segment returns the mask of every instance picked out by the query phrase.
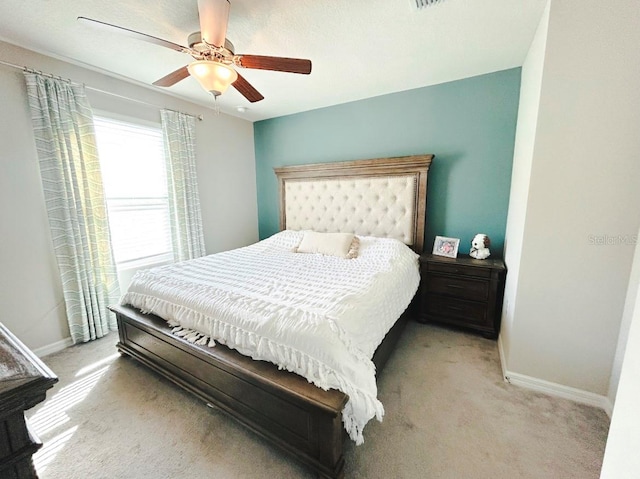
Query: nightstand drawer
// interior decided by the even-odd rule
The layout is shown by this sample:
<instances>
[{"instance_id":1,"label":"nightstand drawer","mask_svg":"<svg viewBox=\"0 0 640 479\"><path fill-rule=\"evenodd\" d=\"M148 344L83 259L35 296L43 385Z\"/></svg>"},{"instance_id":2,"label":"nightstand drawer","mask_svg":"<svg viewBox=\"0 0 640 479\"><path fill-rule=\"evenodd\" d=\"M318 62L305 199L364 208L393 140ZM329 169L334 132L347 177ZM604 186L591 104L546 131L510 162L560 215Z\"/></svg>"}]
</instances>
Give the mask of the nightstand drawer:
<instances>
[{"instance_id":1,"label":"nightstand drawer","mask_svg":"<svg viewBox=\"0 0 640 479\"><path fill-rule=\"evenodd\" d=\"M446 298L441 296L427 295L423 299L422 311L428 315L438 316L441 321L449 318L453 320L460 320L470 324L482 326L487 324L487 309L485 304L472 302L451 298Z\"/></svg>"},{"instance_id":2,"label":"nightstand drawer","mask_svg":"<svg viewBox=\"0 0 640 479\"><path fill-rule=\"evenodd\" d=\"M491 269L482 267L468 266L452 263L452 264L432 262L427 264L429 272L437 272L449 274L480 277L485 278L489 278L491 275Z\"/></svg>"},{"instance_id":3,"label":"nightstand drawer","mask_svg":"<svg viewBox=\"0 0 640 479\"><path fill-rule=\"evenodd\" d=\"M446 275L431 274L425 278L425 292L432 293L470 300L482 301L486 301L489 295L489 284L487 281L445 276Z\"/></svg>"}]
</instances>

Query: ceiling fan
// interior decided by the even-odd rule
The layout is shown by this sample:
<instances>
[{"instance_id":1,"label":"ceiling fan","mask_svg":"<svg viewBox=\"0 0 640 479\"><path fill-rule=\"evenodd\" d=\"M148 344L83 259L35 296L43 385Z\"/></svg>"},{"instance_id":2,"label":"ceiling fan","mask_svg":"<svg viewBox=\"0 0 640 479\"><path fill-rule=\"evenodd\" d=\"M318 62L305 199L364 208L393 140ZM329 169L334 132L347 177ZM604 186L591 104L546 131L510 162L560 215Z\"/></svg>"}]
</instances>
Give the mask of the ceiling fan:
<instances>
[{"instance_id":1,"label":"ceiling fan","mask_svg":"<svg viewBox=\"0 0 640 479\"><path fill-rule=\"evenodd\" d=\"M230 0L198 0L200 31L189 34L187 47L150 35L82 16L78 17L79 21L113 31L117 31L138 39L188 54L193 57L195 61L170 73L152 84L157 86L169 87L190 76L194 76L204 88L216 97L222 94L231 85L251 103L265 99L253 86L232 67L237 67L305 74L311 74L311 61L307 59L235 54L234 46L226 37L230 5Z\"/></svg>"}]
</instances>

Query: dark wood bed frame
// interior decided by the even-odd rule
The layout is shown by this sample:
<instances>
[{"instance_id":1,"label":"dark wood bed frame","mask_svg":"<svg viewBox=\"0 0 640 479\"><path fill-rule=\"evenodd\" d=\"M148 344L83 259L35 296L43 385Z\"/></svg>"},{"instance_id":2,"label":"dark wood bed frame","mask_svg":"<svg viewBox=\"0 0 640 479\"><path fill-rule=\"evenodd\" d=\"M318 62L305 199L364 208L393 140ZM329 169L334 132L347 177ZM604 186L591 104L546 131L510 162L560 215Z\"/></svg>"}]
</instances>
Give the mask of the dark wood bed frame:
<instances>
[{"instance_id":1,"label":"dark wood bed frame","mask_svg":"<svg viewBox=\"0 0 640 479\"><path fill-rule=\"evenodd\" d=\"M118 350L124 355L134 358L169 380L203 400L208 405L221 409L258 434L312 468L323 478L343 478L344 459L343 447L346 436L342 422L341 412L349 397L337 390L325 391L309 383L301 376L281 370L271 363L254 360L220 344L213 348L193 344L172 334L166 321L152 314L144 314L130 306L113 306L112 311L116 314L119 332ZM416 203L412 247L418 252L422 251L424 236L427 173L433 155L416 156L289 167L276 169L281 191L281 211L284 211L284 184L288 179L297 180L308 178L367 177L416 174ZM406 311L390 331L376 351L373 359L379 374L398 341L409 315ZM285 217L281 216L281 229L286 226Z\"/></svg>"}]
</instances>

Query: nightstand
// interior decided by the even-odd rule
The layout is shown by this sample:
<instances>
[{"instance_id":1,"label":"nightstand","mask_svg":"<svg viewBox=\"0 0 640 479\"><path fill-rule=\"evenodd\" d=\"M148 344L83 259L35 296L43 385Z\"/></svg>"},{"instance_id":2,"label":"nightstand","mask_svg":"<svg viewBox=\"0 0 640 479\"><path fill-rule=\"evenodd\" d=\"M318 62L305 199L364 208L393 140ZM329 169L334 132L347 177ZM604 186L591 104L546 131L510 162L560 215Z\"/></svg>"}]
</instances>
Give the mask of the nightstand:
<instances>
[{"instance_id":1,"label":"nightstand","mask_svg":"<svg viewBox=\"0 0 640 479\"><path fill-rule=\"evenodd\" d=\"M421 282L420 286L419 321L443 323L477 331L489 338L497 338L499 333L506 272L505 263L499 259L491 259L479 260L466 256L450 258L424 253L420 258Z\"/></svg>"},{"instance_id":2,"label":"nightstand","mask_svg":"<svg viewBox=\"0 0 640 479\"><path fill-rule=\"evenodd\" d=\"M23 412L33 407L45 399L47 390L52 387L58 380L54 373L0 322L0 477L14 479L38 479L33 465L32 456L42 445L30 428Z\"/></svg>"}]
</instances>

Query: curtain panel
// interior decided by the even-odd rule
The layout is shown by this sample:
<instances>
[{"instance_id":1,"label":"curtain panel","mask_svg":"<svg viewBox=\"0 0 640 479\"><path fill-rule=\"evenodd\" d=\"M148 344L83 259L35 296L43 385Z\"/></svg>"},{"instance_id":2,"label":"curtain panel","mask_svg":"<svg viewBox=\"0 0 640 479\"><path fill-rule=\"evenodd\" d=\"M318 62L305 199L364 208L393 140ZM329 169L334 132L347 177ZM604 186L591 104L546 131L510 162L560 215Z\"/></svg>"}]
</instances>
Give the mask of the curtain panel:
<instances>
[{"instance_id":1,"label":"curtain panel","mask_svg":"<svg viewBox=\"0 0 640 479\"><path fill-rule=\"evenodd\" d=\"M25 76L45 201L53 244L61 278L68 322L73 343L84 342L98 338L117 328L115 317L108 309L108 305L118 302L119 292L116 269L111 246L107 214L93 124L92 112L83 86L25 71Z\"/></svg>"},{"instance_id":2,"label":"curtain panel","mask_svg":"<svg viewBox=\"0 0 640 479\"><path fill-rule=\"evenodd\" d=\"M170 215L173 248L175 262L205 256L205 248L201 213L197 183L195 145L195 119L190 115L170 110L162 110L161 115L167 171Z\"/></svg>"}]
</instances>

